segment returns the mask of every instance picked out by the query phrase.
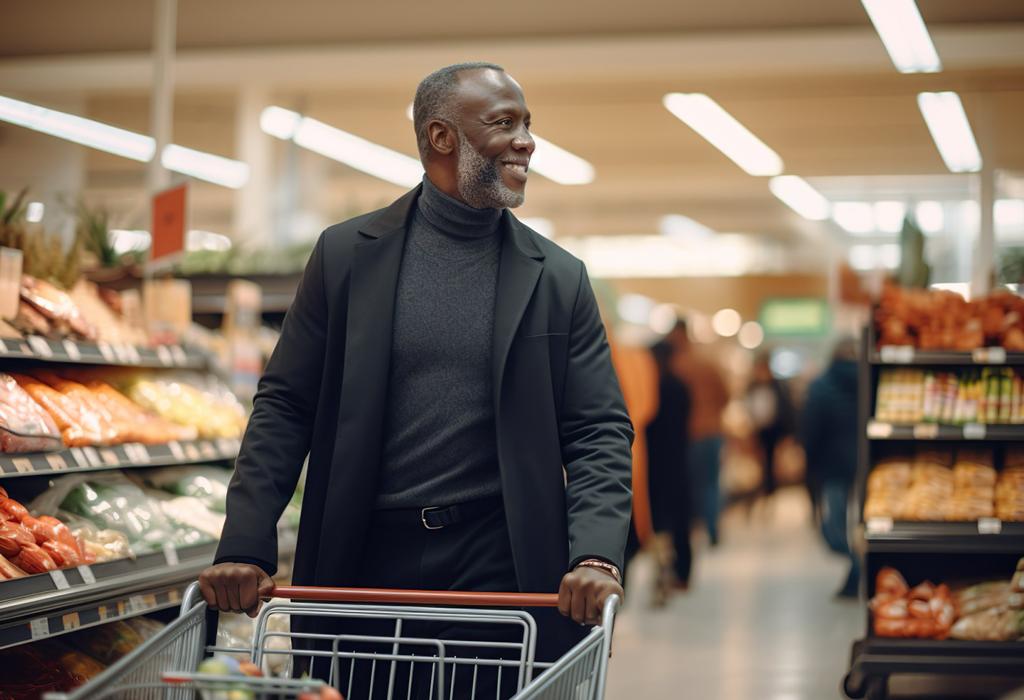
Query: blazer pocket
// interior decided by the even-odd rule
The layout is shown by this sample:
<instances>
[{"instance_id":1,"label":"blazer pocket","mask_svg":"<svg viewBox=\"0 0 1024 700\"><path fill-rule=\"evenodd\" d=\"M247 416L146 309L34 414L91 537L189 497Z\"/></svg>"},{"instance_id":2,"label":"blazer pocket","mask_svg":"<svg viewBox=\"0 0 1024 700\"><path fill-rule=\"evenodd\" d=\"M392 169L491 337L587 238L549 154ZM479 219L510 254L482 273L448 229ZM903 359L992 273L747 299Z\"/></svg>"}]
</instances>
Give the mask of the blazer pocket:
<instances>
[{"instance_id":1,"label":"blazer pocket","mask_svg":"<svg viewBox=\"0 0 1024 700\"><path fill-rule=\"evenodd\" d=\"M562 337L565 337L569 334L566 332L549 332L545 333L533 333L525 334L520 337L524 339L537 338Z\"/></svg>"}]
</instances>

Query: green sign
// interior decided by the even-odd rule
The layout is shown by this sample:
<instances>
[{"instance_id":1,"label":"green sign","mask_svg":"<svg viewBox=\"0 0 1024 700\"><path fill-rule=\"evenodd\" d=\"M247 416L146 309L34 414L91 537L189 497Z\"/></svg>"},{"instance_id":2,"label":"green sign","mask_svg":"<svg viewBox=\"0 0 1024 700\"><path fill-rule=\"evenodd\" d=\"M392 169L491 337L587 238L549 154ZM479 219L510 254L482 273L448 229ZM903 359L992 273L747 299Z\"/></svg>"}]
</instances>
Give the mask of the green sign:
<instances>
[{"instance_id":1,"label":"green sign","mask_svg":"<svg viewBox=\"0 0 1024 700\"><path fill-rule=\"evenodd\" d=\"M766 336L809 337L817 337L827 335L830 329L831 317L827 301L817 298L779 298L764 301L760 313L760 322Z\"/></svg>"}]
</instances>

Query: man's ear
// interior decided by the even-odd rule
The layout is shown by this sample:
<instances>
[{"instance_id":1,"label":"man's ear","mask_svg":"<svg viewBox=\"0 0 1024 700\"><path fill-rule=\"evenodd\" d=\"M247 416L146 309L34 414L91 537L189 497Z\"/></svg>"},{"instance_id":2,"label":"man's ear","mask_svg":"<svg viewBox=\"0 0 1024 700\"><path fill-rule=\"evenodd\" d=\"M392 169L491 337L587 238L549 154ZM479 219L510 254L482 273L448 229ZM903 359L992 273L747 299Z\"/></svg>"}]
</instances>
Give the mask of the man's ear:
<instances>
[{"instance_id":1,"label":"man's ear","mask_svg":"<svg viewBox=\"0 0 1024 700\"><path fill-rule=\"evenodd\" d=\"M428 123L427 130L431 149L441 155L449 155L454 152L457 146L457 137L455 131L450 124L440 120L435 120Z\"/></svg>"}]
</instances>

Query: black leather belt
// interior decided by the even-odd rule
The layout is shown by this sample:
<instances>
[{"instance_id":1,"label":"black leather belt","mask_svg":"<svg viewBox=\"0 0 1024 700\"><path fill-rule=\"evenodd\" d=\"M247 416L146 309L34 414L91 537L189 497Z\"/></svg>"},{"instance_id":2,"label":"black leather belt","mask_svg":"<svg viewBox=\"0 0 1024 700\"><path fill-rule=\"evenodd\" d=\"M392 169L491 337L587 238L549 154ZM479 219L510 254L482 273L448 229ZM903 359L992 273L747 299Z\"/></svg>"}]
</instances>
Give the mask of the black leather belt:
<instances>
[{"instance_id":1,"label":"black leather belt","mask_svg":"<svg viewBox=\"0 0 1024 700\"><path fill-rule=\"evenodd\" d=\"M373 518L379 522L402 525L418 525L429 530L439 530L465 521L474 520L503 508L503 500L501 495L447 506L439 506L419 508L385 509L375 511Z\"/></svg>"}]
</instances>

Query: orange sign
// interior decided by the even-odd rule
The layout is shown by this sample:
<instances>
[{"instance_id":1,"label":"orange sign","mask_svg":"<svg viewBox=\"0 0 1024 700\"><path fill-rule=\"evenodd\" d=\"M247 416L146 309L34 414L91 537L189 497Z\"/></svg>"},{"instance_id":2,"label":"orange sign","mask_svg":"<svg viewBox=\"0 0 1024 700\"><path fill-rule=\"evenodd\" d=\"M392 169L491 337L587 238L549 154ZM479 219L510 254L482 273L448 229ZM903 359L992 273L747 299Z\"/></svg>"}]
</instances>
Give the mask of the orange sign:
<instances>
[{"instance_id":1,"label":"orange sign","mask_svg":"<svg viewBox=\"0 0 1024 700\"><path fill-rule=\"evenodd\" d=\"M185 246L186 184L156 194L153 198L152 209L152 244L150 262L184 251Z\"/></svg>"}]
</instances>

